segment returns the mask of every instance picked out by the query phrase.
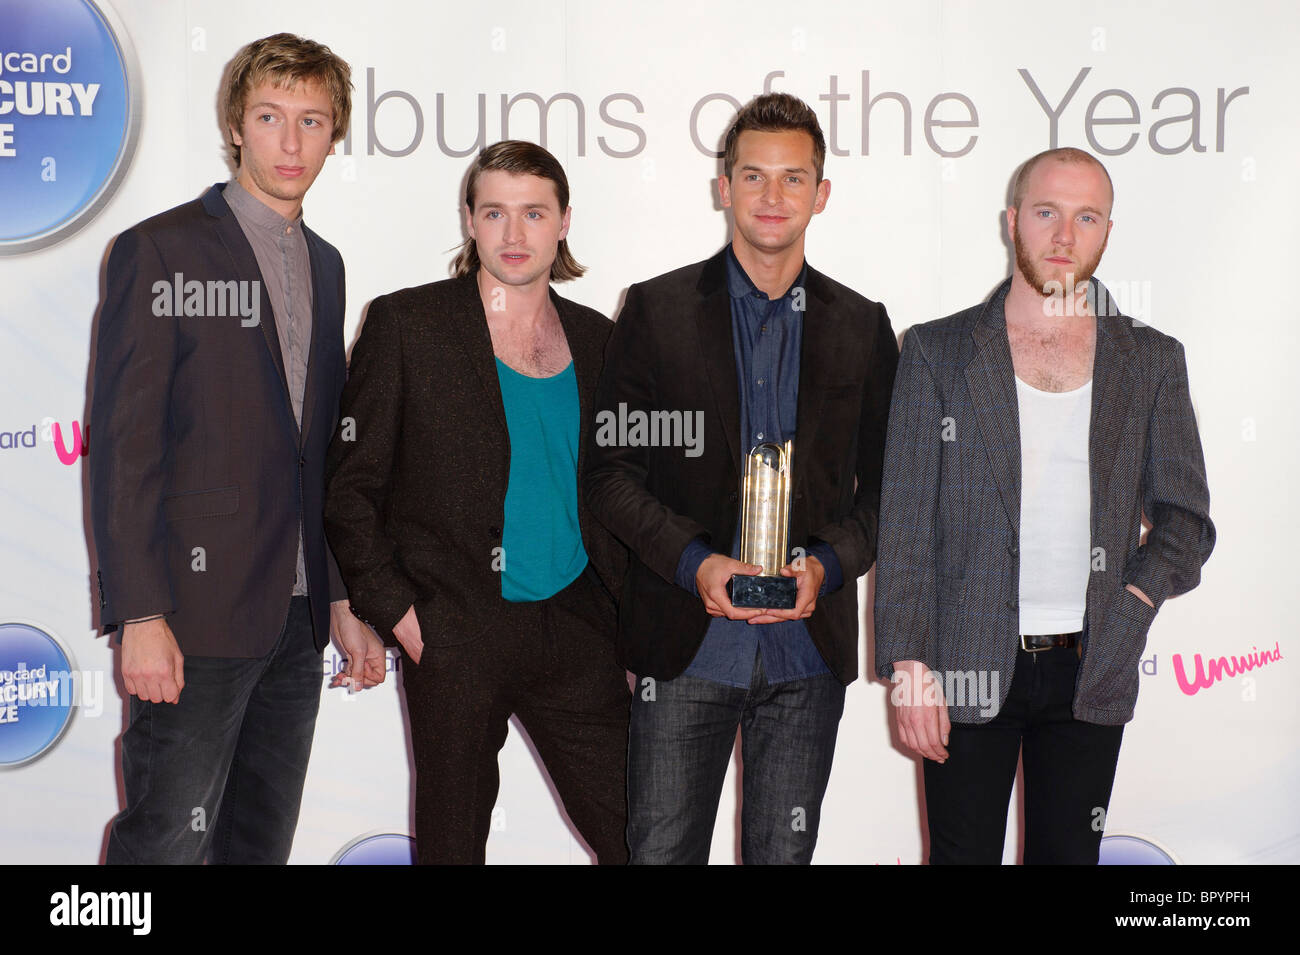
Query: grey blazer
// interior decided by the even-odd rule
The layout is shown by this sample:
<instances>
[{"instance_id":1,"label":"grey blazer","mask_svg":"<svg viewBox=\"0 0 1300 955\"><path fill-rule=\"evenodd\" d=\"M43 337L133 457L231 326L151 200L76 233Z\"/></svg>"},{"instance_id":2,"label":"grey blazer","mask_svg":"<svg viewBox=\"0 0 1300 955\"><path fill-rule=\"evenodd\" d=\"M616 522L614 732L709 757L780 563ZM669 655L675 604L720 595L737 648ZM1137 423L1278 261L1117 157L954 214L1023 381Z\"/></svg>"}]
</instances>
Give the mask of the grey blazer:
<instances>
[{"instance_id":1,"label":"grey blazer","mask_svg":"<svg viewBox=\"0 0 1300 955\"><path fill-rule=\"evenodd\" d=\"M1019 535L1021 474L1018 405L1004 310L1009 278L985 304L910 329L905 336L893 393L884 466L874 612L876 674L889 678L895 661L920 660L939 673L997 674L999 709L1010 689L1018 646ZM1093 279L1092 290L1098 316L1089 443L1093 564L1087 590L1083 643L1073 707L1076 719L1113 726L1131 720L1138 690L1140 658L1152 620L1165 599L1194 588L1215 542L1203 456L1189 393L1183 348L1176 340L1119 314L1105 289ZM953 722L982 723L994 716L972 696L948 702ZM1131 582L1155 603L1154 610L1124 589ZM1143 541L1143 513L1152 525Z\"/></svg>"}]
</instances>

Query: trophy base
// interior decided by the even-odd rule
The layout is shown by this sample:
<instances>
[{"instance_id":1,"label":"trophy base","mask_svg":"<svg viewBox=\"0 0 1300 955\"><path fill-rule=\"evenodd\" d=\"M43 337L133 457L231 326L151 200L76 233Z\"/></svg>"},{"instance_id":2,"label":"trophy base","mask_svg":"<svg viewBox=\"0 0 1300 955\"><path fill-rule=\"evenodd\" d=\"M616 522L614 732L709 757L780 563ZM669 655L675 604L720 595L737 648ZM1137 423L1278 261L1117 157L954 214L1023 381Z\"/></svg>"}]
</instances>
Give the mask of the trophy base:
<instances>
[{"instance_id":1,"label":"trophy base","mask_svg":"<svg viewBox=\"0 0 1300 955\"><path fill-rule=\"evenodd\" d=\"M797 579L793 577L732 575L728 584L728 592L732 605L738 608L782 609L792 609L796 606L797 590Z\"/></svg>"}]
</instances>

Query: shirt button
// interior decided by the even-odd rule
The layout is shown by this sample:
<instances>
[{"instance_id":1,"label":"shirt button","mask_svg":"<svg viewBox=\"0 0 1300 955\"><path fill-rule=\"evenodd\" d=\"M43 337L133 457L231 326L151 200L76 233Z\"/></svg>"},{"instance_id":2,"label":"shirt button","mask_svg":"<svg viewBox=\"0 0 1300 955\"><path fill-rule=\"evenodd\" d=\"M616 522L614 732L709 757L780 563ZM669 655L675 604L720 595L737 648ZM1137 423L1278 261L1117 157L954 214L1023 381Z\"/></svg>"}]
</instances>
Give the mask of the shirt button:
<instances>
[{"instance_id":1,"label":"shirt button","mask_svg":"<svg viewBox=\"0 0 1300 955\"><path fill-rule=\"evenodd\" d=\"M1007 601L1007 605L1009 609L1014 610L1018 610L1018 603L1015 599Z\"/></svg>"},{"instance_id":2,"label":"shirt button","mask_svg":"<svg viewBox=\"0 0 1300 955\"><path fill-rule=\"evenodd\" d=\"M1012 557L1018 556L1018 545L1012 544L1007 547L1007 553Z\"/></svg>"},{"instance_id":3,"label":"shirt button","mask_svg":"<svg viewBox=\"0 0 1300 955\"><path fill-rule=\"evenodd\" d=\"M756 435L756 439L761 441L764 437L764 433L759 431Z\"/></svg>"},{"instance_id":4,"label":"shirt button","mask_svg":"<svg viewBox=\"0 0 1300 955\"><path fill-rule=\"evenodd\" d=\"M761 378L757 379L757 386L761 386L765 384L765 378Z\"/></svg>"}]
</instances>

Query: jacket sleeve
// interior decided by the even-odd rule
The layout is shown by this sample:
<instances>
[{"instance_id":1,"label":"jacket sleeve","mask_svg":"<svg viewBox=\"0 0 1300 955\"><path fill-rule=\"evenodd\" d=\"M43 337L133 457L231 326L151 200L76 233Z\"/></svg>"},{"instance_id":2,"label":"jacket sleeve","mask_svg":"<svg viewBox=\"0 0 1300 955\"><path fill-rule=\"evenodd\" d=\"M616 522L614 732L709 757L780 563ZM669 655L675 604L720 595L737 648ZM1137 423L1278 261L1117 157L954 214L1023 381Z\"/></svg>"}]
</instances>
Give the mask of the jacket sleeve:
<instances>
[{"instance_id":1,"label":"jacket sleeve","mask_svg":"<svg viewBox=\"0 0 1300 955\"><path fill-rule=\"evenodd\" d=\"M168 542L163 500L169 489L172 432L169 408L175 371L177 331L174 319L154 314L155 282L165 282L168 296L172 279L151 236L134 229L123 233L114 243L107 266L105 298L99 322L89 427L94 428L94 453L89 455L89 486L101 598L101 622L108 631L127 620L175 610L168 564Z\"/></svg>"},{"instance_id":2,"label":"jacket sleeve","mask_svg":"<svg viewBox=\"0 0 1300 955\"><path fill-rule=\"evenodd\" d=\"M1144 541L1124 569L1124 582L1142 589L1158 609L1166 598L1189 591L1199 583L1201 567L1211 554L1217 534L1208 514L1209 494L1202 448L1190 396L1183 347L1175 342L1172 358L1160 384L1148 424L1146 450L1142 479L1143 509L1152 526Z\"/></svg>"},{"instance_id":3,"label":"jacket sleeve","mask_svg":"<svg viewBox=\"0 0 1300 955\"><path fill-rule=\"evenodd\" d=\"M905 334L889 415L880 510L879 551L876 569L874 608L876 671L881 678L891 677L895 661L919 660L933 667L932 640L936 609L936 548L935 527L942 455L941 430L942 411L935 382L914 329Z\"/></svg>"},{"instance_id":4,"label":"jacket sleeve","mask_svg":"<svg viewBox=\"0 0 1300 955\"><path fill-rule=\"evenodd\" d=\"M327 539L347 587L350 604L358 617L382 631L391 631L419 596L416 588L398 564L396 544L388 534L385 519L402 428L402 410L404 390L401 325L383 296L371 304L362 332L354 348L340 404L340 421L327 455L325 521Z\"/></svg>"},{"instance_id":5,"label":"jacket sleeve","mask_svg":"<svg viewBox=\"0 0 1300 955\"><path fill-rule=\"evenodd\" d=\"M635 284L629 288L625 304L608 343L605 362L596 395L584 487L587 503L593 514L648 567L672 584L685 547L698 536L708 540L708 529L663 505L647 488L651 448L623 446L602 427L602 421L617 421L620 403L631 409L652 410L658 408L655 378L656 347L653 343L641 289Z\"/></svg>"},{"instance_id":6,"label":"jacket sleeve","mask_svg":"<svg viewBox=\"0 0 1300 955\"><path fill-rule=\"evenodd\" d=\"M816 530L812 535L812 542L824 542L832 547L839 562L843 583L854 581L869 571L876 557L883 458L891 396L899 361L897 340L884 307L880 306L872 353L865 369L866 380L858 419L857 458L855 465L856 487L853 507L844 519Z\"/></svg>"}]
</instances>

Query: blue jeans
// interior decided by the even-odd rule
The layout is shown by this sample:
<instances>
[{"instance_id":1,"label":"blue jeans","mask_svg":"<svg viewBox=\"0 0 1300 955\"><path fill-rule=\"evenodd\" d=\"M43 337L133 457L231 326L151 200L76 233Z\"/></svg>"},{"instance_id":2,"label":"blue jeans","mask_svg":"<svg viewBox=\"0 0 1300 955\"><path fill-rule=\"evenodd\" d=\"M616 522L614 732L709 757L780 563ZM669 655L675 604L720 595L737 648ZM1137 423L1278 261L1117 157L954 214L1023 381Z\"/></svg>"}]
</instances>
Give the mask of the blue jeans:
<instances>
[{"instance_id":1,"label":"blue jeans","mask_svg":"<svg viewBox=\"0 0 1300 955\"><path fill-rule=\"evenodd\" d=\"M212 863L251 864L284 864L291 849L313 737L323 678L321 654L314 645L308 597L293 597L281 636L267 657L250 659L187 656L184 661L184 686L177 705L130 699L130 723L122 738L122 764L127 806L112 822L106 861L110 864L199 864L209 856Z\"/></svg>"},{"instance_id":2,"label":"blue jeans","mask_svg":"<svg viewBox=\"0 0 1300 955\"><path fill-rule=\"evenodd\" d=\"M687 676L650 683L639 679L634 688L629 739L628 774L629 811L628 838L632 864L706 864L720 797L738 726L742 737L741 855L744 864L810 863L817 837L821 804L828 782L846 688L830 673L773 685L764 680L761 655L757 654L750 687L738 688Z\"/></svg>"}]
</instances>

